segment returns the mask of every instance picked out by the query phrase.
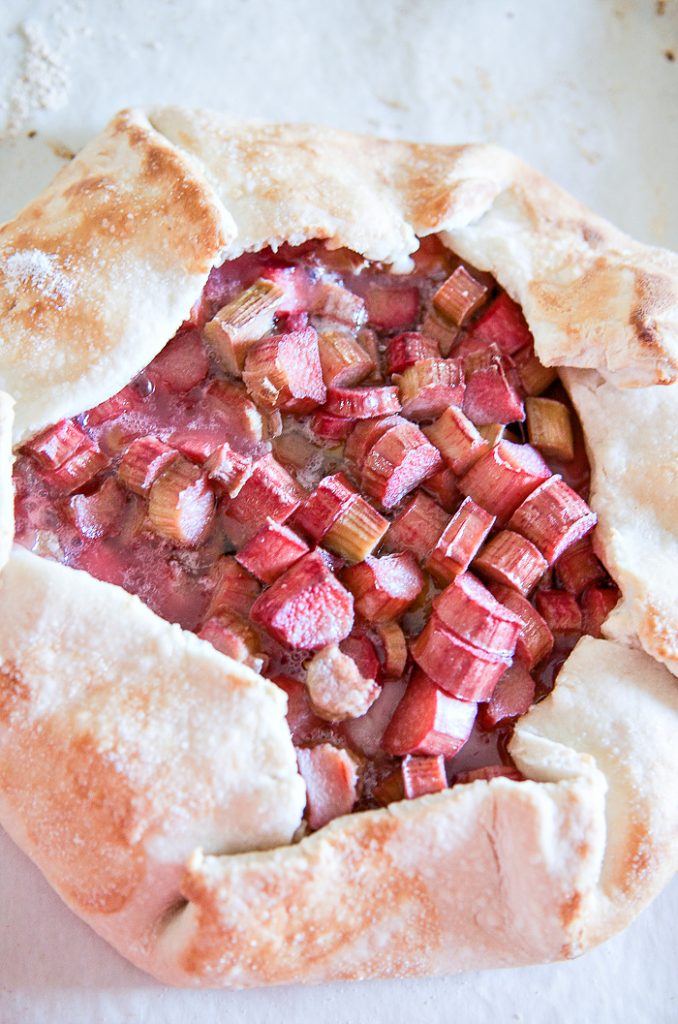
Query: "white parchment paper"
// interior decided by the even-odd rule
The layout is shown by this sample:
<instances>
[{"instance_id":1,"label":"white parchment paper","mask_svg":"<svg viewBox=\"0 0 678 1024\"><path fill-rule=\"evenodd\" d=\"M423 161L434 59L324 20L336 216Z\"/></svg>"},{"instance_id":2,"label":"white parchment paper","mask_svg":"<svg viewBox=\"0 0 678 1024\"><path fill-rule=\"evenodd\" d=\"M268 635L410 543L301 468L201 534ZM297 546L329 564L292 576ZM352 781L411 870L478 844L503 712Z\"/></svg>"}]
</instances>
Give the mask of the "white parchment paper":
<instances>
[{"instance_id":1,"label":"white parchment paper","mask_svg":"<svg viewBox=\"0 0 678 1024\"><path fill-rule=\"evenodd\" d=\"M5 0L0 8L0 218L8 217L44 185L67 157L123 105L177 102L228 109L243 116L319 121L346 128L437 142L493 140L512 148L628 231L648 241L678 247L678 204L674 201L678 150L678 0L321 0ZM0 1024L265 1024L437 1022L555 1024L675 1024L678 1020L678 885L677 881L622 935L575 963L430 980L267 990L249 993L185 992L164 989L131 967L66 910L38 872L0 830Z\"/></svg>"}]
</instances>

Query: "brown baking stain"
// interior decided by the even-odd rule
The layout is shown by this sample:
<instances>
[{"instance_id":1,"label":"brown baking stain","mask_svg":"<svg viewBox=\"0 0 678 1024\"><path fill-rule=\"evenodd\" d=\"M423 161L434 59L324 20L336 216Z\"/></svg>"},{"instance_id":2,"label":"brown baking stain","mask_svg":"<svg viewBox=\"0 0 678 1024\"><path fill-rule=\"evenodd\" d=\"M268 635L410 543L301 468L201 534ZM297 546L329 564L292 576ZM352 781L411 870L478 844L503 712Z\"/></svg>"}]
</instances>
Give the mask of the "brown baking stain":
<instances>
[{"instance_id":1,"label":"brown baking stain","mask_svg":"<svg viewBox=\"0 0 678 1024\"><path fill-rule=\"evenodd\" d=\"M664 56L666 60L672 63L676 61L676 54L674 50L668 47L664 52Z\"/></svg>"},{"instance_id":2,"label":"brown baking stain","mask_svg":"<svg viewBox=\"0 0 678 1024\"><path fill-rule=\"evenodd\" d=\"M11 662L5 662L0 669L0 721L8 722L12 716L12 712L20 705L29 700L30 696L30 689L16 665Z\"/></svg>"},{"instance_id":3,"label":"brown baking stain","mask_svg":"<svg viewBox=\"0 0 678 1024\"><path fill-rule=\"evenodd\" d=\"M653 861L653 852L647 823L640 821L630 822L625 851L621 857L618 872L618 876L615 880L616 885L625 893L632 894L638 889L638 882L647 872Z\"/></svg>"},{"instance_id":4,"label":"brown baking stain","mask_svg":"<svg viewBox=\"0 0 678 1024\"><path fill-rule=\"evenodd\" d=\"M559 910L559 915L564 927L569 928L580 914L582 907L582 894L577 890L567 899L561 903Z\"/></svg>"}]
</instances>

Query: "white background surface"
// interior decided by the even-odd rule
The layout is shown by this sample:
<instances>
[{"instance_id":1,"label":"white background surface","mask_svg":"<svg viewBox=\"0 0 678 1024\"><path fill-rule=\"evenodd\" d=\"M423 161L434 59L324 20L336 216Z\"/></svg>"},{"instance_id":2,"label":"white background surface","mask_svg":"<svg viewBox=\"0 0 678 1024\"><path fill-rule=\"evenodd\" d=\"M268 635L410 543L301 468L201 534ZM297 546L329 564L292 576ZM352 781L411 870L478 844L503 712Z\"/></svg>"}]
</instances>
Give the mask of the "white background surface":
<instances>
[{"instance_id":1,"label":"white background surface","mask_svg":"<svg viewBox=\"0 0 678 1024\"><path fill-rule=\"evenodd\" d=\"M49 180L62 161L63 146L78 148L121 105L175 102L211 106L262 118L317 120L346 128L440 142L492 139L513 148L627 230L647 240L678 247L678 204L674 201L678 149L678 64L664 54L678 48L678 2L667 0L663 16L653 0L317 0L62 0L56 3L4 0L0 15L0 217L7 217ZM129 966L62 906L37 871L0 831L0 1024L195 1024L330 1021L334 1024L429 1022L568 1024L667 1024L678 1021L678 881L622 935L575 963L444 979L236 993L180 992L163 988Z\"/></svg>"}]
</instances>

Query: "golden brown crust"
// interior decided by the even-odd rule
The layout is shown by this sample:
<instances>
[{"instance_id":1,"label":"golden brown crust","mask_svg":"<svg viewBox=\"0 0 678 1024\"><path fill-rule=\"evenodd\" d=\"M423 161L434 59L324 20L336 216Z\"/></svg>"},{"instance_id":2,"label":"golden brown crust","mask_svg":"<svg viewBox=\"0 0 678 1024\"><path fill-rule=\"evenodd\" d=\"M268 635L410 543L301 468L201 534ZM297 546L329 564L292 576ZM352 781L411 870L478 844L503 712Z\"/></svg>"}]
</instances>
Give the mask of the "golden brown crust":
<instances>
[{"instance_id":1,"label":"golden brown crust","mask_svg":"<svg viewBox=\"0 0 678 1024\"><path fill-rule=\"evenodd\" d=\"M23 438L46 424L88 408L118 390L155 355L182 322L220 252L233 233L233 225L195 164L153 130L142 115L123 111L108 128L61 171L49 188L0 231L0 385L17 400L16 439Z\"/></svg>"},{"instance_id":2,"label":"golden brown crust","mask_svg":"<svg viewBox=\"0 0 678 1024\"><path fill-rule=\"evenodd\" d=\"M677 715L673 678L649 656L615 644L582 640L553 696L520 722L512 753L531 783L496 780L337 821L299 844L259 853L240 853L289 841L302 813L303 787L295 768L278 691L152 613L118 589L16 550L0 581L0 819L74 909L131 960L167 980L181 984L241 986L299 980L428 973L573 956L620 928L658 890L676 864L676 810L667 800L678 765L666 731ZM488 146L434 147L367 139L315 127L242 123L222 116L171 109L151 114L123 113L58 177L52 187L0 233L1 382L17 400L17 437L103 399L120 387L158 351L197 298L210 265L223 255L317 236L405 269L418 235L438 231L456 252L493 274L524 306L544 362L599 369L614 405L619 385L667 382L678 377L677 257L633 243L508 153ZM674 612L639 598L633 579L643 568L615 553L611 566L625 593L625 642L641 642L658 658L678 633ZM614 537L619 509L597 487L602 536ZM674 388L651 388L671 403Z\"/></svg>"},{"instance_id":3,"label":"golden brown crust","mask_svg":"<svg viewBox=\"0 0 678 1024\"><path fill-rule=\"evenodd\" d=\"M351 247L370 258L404 266L417 245L416 236L442 231L451 248L483 270L489 270L523 307L535 334L538 354L545 364L596 368L622 386L666 383L678 379L678 256L631 240L509 152L488 145L432 146L374 139L310 125L274 125L239 121L225 115L168 107L149 114L153 125L178 146L198 157L239 229L228 255L289 241L322 238L331 246Z\"/></svg>"}]
</instances>

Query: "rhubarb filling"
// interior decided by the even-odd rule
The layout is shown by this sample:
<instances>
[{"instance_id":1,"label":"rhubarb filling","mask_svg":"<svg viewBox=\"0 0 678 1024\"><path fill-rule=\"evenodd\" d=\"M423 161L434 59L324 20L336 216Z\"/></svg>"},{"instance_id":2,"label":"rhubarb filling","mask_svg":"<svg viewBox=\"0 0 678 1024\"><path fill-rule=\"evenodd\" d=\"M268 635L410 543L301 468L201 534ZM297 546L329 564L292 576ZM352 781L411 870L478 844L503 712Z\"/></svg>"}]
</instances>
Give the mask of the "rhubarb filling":
<instances>
[{"instance_id":1,"label":"rhubarb filling","mask_svg":"<svg viewBox=\"0 0 678 1024\"><path fill-rule=\"evenodd\" d=\"M288 722L307 790L306 828L315 830L337 816L500 775L521 779L506 749L516 720L552 689L560 667L582 633L597 636L619 593L594 551L595 515L588 505L589 471L580 424L555 371L540 364L523 312L490 276L464 264L432 236L421 241L410 272L401 275L346 250L328 251L318 243L242 256L213 270L191 315L156 358L123 390L87 412L56 424L21 446L14 465L17 543L135 593L156 613L266 676L288 694Z\"/></svg>"}]
</instances>

